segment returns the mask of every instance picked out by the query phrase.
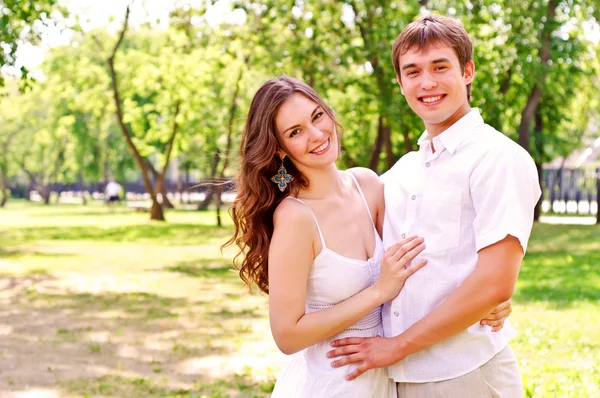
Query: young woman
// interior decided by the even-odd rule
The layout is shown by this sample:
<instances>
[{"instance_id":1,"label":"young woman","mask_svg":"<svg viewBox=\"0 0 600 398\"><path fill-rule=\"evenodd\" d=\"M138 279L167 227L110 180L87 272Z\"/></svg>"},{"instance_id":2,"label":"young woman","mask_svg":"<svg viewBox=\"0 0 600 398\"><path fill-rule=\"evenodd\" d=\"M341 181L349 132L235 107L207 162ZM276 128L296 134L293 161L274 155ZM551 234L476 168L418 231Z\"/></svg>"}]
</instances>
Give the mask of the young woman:
<instances>
[{"instance_id":1,"label":"young woman","mask_svg":"<svg viewBox=\"0 0 600 398\"><path fill-rule=\"evenodd\" d=\"M241 142L241 171L237 180L238 194L231 210L236 232L228 244L236 243L243 255L239 276L249 285L253 283L269 295L270 322L274 340L282 352L293 355L280 373L272 397L396 397L395 387L384 369L375 369L350 382L344 379L356 366L333 368L326 356L331 340L358 335L362 337L382 335L381 305L398 295L408 277L426 264L425 260L411 265L411 260L425 248L424 239L414 236L403 240L385 250L380 239L384 214L383 185L375 173L367 169L358 168L342 171L337 169L335 162L339 154L339 135L342 130L331 110L311 87L295 79L283 76L267 81L257 92L252 102Z\"/></svg>"}]
</instances>

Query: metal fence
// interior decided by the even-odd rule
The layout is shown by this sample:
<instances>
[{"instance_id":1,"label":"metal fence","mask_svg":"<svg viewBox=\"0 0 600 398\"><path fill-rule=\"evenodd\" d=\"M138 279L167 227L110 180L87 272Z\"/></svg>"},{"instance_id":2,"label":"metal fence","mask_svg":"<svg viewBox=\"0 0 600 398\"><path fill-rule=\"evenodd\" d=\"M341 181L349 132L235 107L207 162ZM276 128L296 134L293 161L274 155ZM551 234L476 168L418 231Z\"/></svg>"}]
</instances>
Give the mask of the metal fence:
<instances>
[{"instance_id":1,"label":"metal fence","mask_svg":"<svg viewBox=\"0 0 600 398\"><path fill-rule=\"evenodd\" d=\"M598 200L600 196L600 168L596 169L562 169L544 169L542 173L542 188L543 192L542 201L542 212L546 212L595 215L598 211Z\"/></svg>"}]
</instances>

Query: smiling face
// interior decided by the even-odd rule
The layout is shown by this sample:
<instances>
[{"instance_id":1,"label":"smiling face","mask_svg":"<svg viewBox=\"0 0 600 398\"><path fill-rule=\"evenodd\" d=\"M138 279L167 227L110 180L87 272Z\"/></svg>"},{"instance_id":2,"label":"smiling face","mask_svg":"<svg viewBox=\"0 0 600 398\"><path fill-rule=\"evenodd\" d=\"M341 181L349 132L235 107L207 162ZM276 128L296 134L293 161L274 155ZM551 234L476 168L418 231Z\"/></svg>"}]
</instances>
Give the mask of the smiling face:
<instances>
[{"instance_id":1,"label":"smiling face","mask_svg":"<svg viewBox=\"0 0 600 398\"><path fill-rule=\"evenodd\" d=\"M327 114L320 105L301 94L297 93L286 99L280 107L276 115L275 120L278 141L284 154L289 156L299 170L304 171L308 168L328 166L334 163L338 156L338 141L334 122Z\"/></svg>"},{"instance_id":2,"label":"smiling face","mask_svg":"<svg viewBox=\"0 0 600 398\"><path fill-rule=\"evenodd\" d=\"M442 43L433 43L421 49L414 47L399 56L400 75L398 81L402 88L402 92L411 108L424 121L427 131L431 137L438 135L456 122L470 111L466 86L472 82L474 77L474 64L472 60L467 62L463 70L460 65L458 58L453 48Z\"/></svg>"}]
</instances>

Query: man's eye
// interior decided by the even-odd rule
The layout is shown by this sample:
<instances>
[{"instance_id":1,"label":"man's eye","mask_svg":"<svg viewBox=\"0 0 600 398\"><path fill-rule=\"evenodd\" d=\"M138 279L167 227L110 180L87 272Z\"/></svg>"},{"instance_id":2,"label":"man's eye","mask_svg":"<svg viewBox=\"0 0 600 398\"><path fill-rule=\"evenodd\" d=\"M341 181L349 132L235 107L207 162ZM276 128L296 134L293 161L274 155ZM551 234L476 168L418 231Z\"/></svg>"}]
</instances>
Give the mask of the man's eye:
<instances>
[{"instance_id":1,"label":"man's eye","mask_svg":"<svg viewBox=\"0 0 600 398\"><path fill-rule=\"evenodd\" d=\"M437 70L443 70L448 68L445 66L439 66L438 65Z\"/></svg>"},{"instance_id":2,"label":"man's eye","mask_svg":"<svg viewBox=\"0 0 600 398\"><path fill-rule=\"evenodd\" d=\"M408 76L414 75L418 73L417 71L410 71L407 73L407 77Z\"/></svg>"}]
</instances>

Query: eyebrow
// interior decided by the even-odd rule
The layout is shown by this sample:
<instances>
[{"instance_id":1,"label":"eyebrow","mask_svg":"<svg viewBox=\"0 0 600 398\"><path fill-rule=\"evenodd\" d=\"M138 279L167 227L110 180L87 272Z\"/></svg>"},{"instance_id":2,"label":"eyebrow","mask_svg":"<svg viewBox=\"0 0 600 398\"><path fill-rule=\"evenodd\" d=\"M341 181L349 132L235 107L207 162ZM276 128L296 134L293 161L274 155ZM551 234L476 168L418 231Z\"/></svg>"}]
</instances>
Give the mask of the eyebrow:
<instances>
[{"instance_id":1,"label":"eyebrow","mask_svg":"<svg viewBox=\"0 0 600 398\"><path fill-rule=\"evenodd\" d=\"M292 126L283 131L282 135L283 134L285 134L290 130L298 127L301 125L295 125L293 126ZM311 119L319 109L320 107L321 109L321 105L317 105L314 110L313 110L311 114Z\"/></svg>"},{"instance_id":2,"label":"eyebrow","mask_svg":"<svg viewBox=\"0 0 600 398\"><path fill-rule=\"evenodd\" d=\"M449 63L451 61L447 58L443 57L442 58L438 58L432 61L431 60L431 64L445 63ZM411 63L402 66L401 70L404 70L415 67L418 65L415 63Z\"/></svg>"}]
</instances>

